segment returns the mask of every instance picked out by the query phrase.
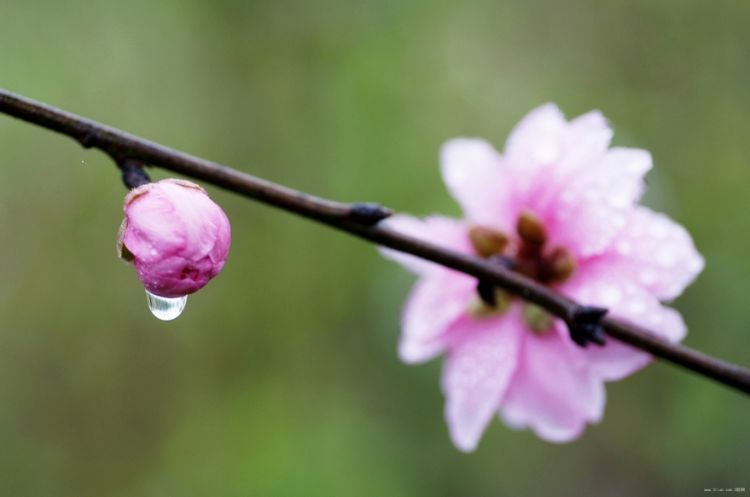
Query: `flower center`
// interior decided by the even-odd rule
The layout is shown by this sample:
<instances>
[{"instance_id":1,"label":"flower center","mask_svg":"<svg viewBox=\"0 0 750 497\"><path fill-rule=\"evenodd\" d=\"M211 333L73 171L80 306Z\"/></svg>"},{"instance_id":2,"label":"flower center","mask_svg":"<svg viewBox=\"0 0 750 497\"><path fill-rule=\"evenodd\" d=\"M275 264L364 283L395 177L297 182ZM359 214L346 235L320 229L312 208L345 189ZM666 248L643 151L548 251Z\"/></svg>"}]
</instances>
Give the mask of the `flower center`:
<instances>
[{"instance_id":1,"label":"flower center","mask_svg":"<svg viewBox=\"0 0 750 497\"><path fill-rule=\"evenodd\" d=\"M560 246L549 247L546 228L540 218L528 210L520 214L516 223L516 236L512 238L503 232L486 226L473 226L469 232L469 238L476 253L481 257L501 263L526 276L546 285L553 286L568 280L576 271L576 262L574 256L567 248ZM480 317L502 313L508 308L510 296L489 284L480 281L477 288L478 297L468 306L471 316ZM526 302L523 313L524 321L531 330L538 333L548 332L552 324L552 317L538 306Z\"/></svg>"}]
</instances>

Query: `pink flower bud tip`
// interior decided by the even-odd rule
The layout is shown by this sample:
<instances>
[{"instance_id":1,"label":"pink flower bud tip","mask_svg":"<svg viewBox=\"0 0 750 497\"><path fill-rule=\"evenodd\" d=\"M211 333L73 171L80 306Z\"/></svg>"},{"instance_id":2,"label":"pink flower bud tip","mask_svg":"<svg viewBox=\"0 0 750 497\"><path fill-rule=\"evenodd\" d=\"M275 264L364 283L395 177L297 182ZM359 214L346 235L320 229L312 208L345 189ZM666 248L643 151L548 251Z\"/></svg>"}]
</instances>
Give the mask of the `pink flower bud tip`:
<instances>
[{"instance_id":1,"label":"pink flower bud tip","mask_svg":"<svg viewBox=\"0 0 750 497\"><path fill-rule=\"evenodd\" d=\"M198 291L220 272L225 263L231 242L231 229L227 216L219 206L210 199L203 188L191 182L177 179L166 179L158 182L145 184L129 192L124 203L125 216L118 234L118 253L121 258L133 264L141 281L150 293L169 298L184 296Z\"/></svg>"}]
</instances>

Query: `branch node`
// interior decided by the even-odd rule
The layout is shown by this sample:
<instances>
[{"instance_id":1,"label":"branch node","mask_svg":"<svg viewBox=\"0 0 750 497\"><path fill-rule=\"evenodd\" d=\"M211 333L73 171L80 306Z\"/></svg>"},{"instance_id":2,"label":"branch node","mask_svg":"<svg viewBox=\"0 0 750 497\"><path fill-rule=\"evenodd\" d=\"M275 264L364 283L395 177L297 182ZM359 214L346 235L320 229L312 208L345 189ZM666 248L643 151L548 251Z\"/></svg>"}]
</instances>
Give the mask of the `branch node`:
<instances>
[{"instance_id":1,"label":"branch node","mask_svg":"<svg viewBox=\"0 0 750 497\"><path fill-rule=\"evenodd\" d=\"M605 333L602 321L608 310L604 308L589 306L578 305L574 309L566 322L572 340L578 345L585 348L588 344L592 342L600 346L605 345Z\"/></svg>"},{"instance_id":2,"label":"branch node","mask_svg":"<svg viewBox=\"0 0 750 497\"><path fill-rule=\"evenodd\" d=\"M355 203L351 205L349 214L352 220L358 223L368 226L374 225L393 214L392 210L375 203Z\"/></svg>"},{"instance_id":3,"label":"branch node","mask_svg":"<svg viewBox=\"0 0 750 497\"><path fill-rule=\"evenodd\" d=\"M92 131L86 131L82 136L78 138L78 140L82 147L87 148L92 148L96 146L96 134Z\"/></svg>"}]
</instances>

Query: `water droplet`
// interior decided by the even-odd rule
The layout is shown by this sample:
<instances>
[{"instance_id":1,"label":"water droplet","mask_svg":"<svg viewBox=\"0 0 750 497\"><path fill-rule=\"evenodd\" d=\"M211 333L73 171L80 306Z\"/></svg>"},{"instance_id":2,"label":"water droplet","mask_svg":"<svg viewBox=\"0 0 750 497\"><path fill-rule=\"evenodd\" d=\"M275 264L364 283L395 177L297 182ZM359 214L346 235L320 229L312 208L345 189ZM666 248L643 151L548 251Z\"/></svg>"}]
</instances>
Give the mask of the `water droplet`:
<instances>
[{"instance_id":1,"label":"water droplet","mask_svg":"<svg viewBox=\"0 0 750 497\"><path fill-rule=\"evenodd\" d=\"M173 320L180 316L186 305L188 296L184 296L175 298L169 298L158 296L146 291L148 307L154 316L159 319L165 321Z\"/></svg>"}]
</instances>

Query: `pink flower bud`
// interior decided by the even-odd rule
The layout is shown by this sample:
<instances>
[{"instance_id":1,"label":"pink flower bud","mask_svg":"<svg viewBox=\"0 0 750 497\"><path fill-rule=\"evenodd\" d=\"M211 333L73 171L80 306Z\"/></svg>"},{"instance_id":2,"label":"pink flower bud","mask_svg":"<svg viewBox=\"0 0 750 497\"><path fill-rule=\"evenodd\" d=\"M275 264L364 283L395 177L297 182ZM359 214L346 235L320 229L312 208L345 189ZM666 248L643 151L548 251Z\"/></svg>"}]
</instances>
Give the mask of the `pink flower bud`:
<instances>
[{"instance_id":1,"label":"pink flower bud","mask_svg":"<svg viewBox=\"0 0 750 497\"><path fill-rule=\"evenodd\" d=\"M121 258L134 264L139 278L149 292L159 296L171 298L191 294L202 288L221 271L227 258L231 241L231 231L228 219L222 209L210 199L203 188L189 181L174 179L166 179L158 182L145 184L131 191L125 198L124 207L125 217L118 233L118 252Z\"/></svg>"}]
</instances>

